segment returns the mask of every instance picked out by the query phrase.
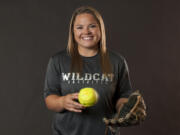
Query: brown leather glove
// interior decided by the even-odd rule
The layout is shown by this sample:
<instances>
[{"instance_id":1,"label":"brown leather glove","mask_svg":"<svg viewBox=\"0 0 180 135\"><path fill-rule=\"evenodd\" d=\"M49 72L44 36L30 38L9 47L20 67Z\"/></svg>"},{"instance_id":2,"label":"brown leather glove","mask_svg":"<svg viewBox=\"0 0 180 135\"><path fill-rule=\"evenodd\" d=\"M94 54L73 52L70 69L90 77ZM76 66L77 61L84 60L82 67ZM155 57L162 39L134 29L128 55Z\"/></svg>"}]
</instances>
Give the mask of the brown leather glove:
<instances>
[{"instance_id":1,"label":"brown leather glove","mask_svg":"<svg viewBox=\"0 0 180 135\"><path fill-rule=\"evenodd\" d=\"M128 102L123 105L123 106L117 114L115 114L114 118L111 119L103 118L104 123L105 121L106 127L106 133L104 134L107 134L108 128L112 131L110 132L116 133L119 127L123 127L135 125L139 124L143 121L145 120L146 114L146 106L144 102L144 100L142 96L139 91L140 90L137 90L130 95L128 99Z\"/></svg>"}]
</instances>

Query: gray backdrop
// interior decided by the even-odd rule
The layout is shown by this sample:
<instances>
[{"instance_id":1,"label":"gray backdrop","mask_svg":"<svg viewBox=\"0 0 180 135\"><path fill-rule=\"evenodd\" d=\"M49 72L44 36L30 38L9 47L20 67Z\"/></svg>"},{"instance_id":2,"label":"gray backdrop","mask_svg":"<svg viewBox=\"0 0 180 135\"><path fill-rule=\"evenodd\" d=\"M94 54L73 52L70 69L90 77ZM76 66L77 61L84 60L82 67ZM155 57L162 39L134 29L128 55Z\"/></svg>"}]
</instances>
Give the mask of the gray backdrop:
<instances>
[{"instance_id":1,"label":"gray backdrop","mask_svg":"<svg viewBox=\"0 0 180 135\"><path fill-rule=\"evenodd\" d=\"M122 135L176 135L180 134L180 115L179 117L180 109L179 105L180 99L180 64L179 60L180 56L179 52L180 48L180 1L176 0L124 0L118 1L106 0L44 0L4 1L0 0L0 81L1 88L0 91L0 135L51 135L51 121L53 112L47 110L43 100L43 88L46 68L49 57L58 51L66 47L68 35L68 27L71 16L74 9L82 5L90 5L97 9L102 15L105 22L107 37L107 46L119 52L126 57L129 66L132 83L134 89L140 89L143 93L147 105L148 115L146 121L139 126L126 128L122 128Z\"/></svg>"}]
</instances>

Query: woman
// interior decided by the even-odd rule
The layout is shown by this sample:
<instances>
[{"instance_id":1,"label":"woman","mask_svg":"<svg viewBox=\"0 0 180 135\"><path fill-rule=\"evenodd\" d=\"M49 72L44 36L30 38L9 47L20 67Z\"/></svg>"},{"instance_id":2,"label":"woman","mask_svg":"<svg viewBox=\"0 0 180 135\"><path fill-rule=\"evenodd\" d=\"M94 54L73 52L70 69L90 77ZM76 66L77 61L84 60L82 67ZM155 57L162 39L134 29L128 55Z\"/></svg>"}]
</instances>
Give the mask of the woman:
<instances>
[{"instance_id":1,"label":"woman","mask_svg":"<svg viewBox=\"0 0 180 135\"><path fill-rule=\"evenodd\" d=\"M70 24L68 44L67 48L57 53L50 58L47 70L45 81L44 96L46 105L49 110L56 112L54 117L52 126L53 130L53 135L100 135L104 134L105 130L105 125L102 121L103 117L112 117L112 115L118 111L122 104L126 102L128 97L132 91L131 85L130 83L127 65L125 59L119 54L106 48L106 41L105 30L103 20L101 16L98 11L91 7L80 7L74 11L71 20ZM91 87L95 89L99 95L99 99L95 106L89 107L85 107L77 102L79 90L85 87Z\"/></svg>"}]
</instances>

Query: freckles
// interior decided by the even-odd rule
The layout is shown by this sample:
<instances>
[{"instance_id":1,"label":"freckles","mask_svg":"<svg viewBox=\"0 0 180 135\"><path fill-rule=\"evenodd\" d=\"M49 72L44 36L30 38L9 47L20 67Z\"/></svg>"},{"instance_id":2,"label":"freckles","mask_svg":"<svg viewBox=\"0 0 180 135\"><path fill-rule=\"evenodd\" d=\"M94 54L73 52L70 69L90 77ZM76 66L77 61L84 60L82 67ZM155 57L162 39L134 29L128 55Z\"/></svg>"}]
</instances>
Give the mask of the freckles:
<instances>
[{"instance_id":1,"label":"freckles","mask_svg":"<svg viewBox=\"0 0 180 135\"><path fill-rule=\"evenodd\" d=\"M74 36L76 37L80 35L78 31L74 30Z\"/></svg>"}]
</instances>

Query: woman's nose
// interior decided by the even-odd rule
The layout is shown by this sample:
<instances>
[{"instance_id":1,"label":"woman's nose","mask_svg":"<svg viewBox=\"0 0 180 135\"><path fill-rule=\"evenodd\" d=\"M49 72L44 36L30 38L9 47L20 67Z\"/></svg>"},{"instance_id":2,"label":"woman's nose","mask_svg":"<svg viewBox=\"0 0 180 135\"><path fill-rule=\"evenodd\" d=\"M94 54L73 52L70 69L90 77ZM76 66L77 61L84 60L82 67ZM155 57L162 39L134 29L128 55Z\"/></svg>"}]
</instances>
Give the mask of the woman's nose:
<instances>
[{"instance_id":1,"label":"woman's nose","mask_svg":"<svg viewBox=\"0 0 180 135\"><path fill-rule=\"evenodd\" d=\"M88 34L91 33L90 29L88 28L84 28L83 32L84 34Z\"/></svg>"}]
</instances>

